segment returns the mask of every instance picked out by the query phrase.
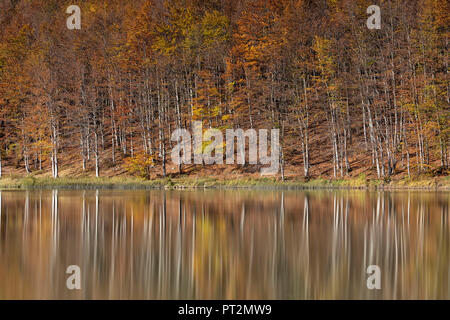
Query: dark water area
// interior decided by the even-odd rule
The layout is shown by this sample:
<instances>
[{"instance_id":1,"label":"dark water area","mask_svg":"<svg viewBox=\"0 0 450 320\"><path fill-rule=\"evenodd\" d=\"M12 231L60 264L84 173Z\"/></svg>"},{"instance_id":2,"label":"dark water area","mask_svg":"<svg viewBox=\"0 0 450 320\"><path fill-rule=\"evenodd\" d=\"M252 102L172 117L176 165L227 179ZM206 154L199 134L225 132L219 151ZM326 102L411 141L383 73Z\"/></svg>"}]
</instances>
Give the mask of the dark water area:
<instances>
[{"instance_id":1,"label":"dark water area","mask_svg":"<svg viewBox=\"0 0 450 320\"><path fill-rule=\"evenodd\" d=\"M450 299L450 251L449 192L301 191L202 190L198 191L123 191L88 190L84 191L35 190L31 191L0 191L0 299ZM81 290L68 290L66 268L75 264L81 269ZM369 290L367 286L367 267L375 264L380 267L381 290Z\"/></svg>"}]
</instances>

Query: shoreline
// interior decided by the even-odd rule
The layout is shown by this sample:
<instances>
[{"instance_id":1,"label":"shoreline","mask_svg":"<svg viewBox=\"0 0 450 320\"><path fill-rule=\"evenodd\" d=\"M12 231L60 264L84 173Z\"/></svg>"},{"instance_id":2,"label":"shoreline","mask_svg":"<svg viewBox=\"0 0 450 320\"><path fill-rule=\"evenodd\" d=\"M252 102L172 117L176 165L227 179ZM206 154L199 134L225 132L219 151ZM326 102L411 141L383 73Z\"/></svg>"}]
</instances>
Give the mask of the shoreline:
<instances>
[{"instance_id":1,"label":"shoreline","mask_svg":"<svg viewBox=\"0 0 450 320\"><path fill-rule=\"evenodd\" d=\"M393 180L388 182L383 180L369 179L362 177L339 180L320 179L314 179L307 181L296 179L290 179L283 181L273 178L265 178L243 177L227 179L211 177L194 177L190 176L171 178L162 178L147 180L129 176L123 177L63 177L59 178L26 176L28 177L6 177L0 178L0 190L21 190L44 189L89 189L132 190L163 189L176 190L217 189L242 189L303 190L348 190L413 191L450 191L450 176Z\"/></svg>"}]
</instances>

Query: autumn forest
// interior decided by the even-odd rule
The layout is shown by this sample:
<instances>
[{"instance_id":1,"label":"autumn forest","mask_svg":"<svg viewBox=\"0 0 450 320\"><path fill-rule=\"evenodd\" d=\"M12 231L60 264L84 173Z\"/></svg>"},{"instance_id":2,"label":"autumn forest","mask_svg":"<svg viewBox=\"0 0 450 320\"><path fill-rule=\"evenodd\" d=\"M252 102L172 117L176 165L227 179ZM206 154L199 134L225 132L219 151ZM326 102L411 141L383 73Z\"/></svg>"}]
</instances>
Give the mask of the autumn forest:
<instances>
[{"instance_id":1,"label":"autumn forest","mask_svg":"<svg viewBox=\"0 0 450 320\"><path fill-rule=\"evenodd\" d=\"M305 179L323 177L338 179L363 175L377 179L393 177L412 177L424 174L447 175L450 161L450 125L449 46L450 4L448 0L138 0L131 1L107 0L61 1L56 0L0 0L0 173L31 174L47 174L55 178L66 175L110 176L131 174L149 178L177 175L259 175L259 165L231 166L173 165L169 154L175 143L170 137L176 128L191 129L192 121L201 121L204 128L280 129L280 164L279 179L294 177ZM81 10L81 29L68 30L66 8L77 4ZM381 28L369 30L367 8L377 4L381 10Z\"/></svg>"}]
</instances>

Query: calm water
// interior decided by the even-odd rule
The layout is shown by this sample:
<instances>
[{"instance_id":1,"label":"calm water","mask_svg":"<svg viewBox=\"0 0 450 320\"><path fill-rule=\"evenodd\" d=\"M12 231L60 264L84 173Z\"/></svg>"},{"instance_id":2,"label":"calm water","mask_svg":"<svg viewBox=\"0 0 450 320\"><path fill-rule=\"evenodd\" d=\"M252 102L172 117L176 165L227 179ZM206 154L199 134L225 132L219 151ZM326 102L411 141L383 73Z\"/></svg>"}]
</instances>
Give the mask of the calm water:
<instances>
[{"instance_id":1,"label":"calm water","mask_svg":"<svg viewBox=\"0 0 450 320\"><path fill-rule=\"evenodd\" d=\"M449 215L450 193L423 192L301 191L83 191L2 191L0 217L0 299L294 299L450 299L450 228ZM66 267L77 264L81 269L81 291L69 291L66 287ZM368 290L366 269L370 265L378 265L381 270L381 290Z\"/></svg>"}]
</instances>

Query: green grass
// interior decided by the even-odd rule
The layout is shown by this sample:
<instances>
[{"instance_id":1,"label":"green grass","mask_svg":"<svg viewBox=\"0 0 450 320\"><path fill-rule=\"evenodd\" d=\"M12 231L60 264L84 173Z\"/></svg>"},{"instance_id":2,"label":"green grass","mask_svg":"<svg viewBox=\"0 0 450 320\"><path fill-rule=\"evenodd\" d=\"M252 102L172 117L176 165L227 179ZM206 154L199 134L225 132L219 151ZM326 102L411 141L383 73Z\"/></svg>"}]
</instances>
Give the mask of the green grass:
<instances>
[{"instance_id":1,"label":"green grass","mask_svg":"<svg viewBox=\"0 0 450 320\"><path fill-rule=\"evenodd\" d=\"M162 187L166 184L164 180L152 180L146 181L138 178L130 177L115 177L111 178L103 177L97 178L93 177L73 178L63 177L56 179L49 177L40 177L29 176L25 177L7 177L0 179L0 188L7 189L21 189L44 188L96 188L100 187L105 188L146 188L144 187L152 188Z\"/></svg>"},{"instance_id":2,"label":"green grass","mask_svg":"<svg viewBox=\"0 0 450 320\"><path fill-rule=\"evenodd\" d=\"M208 177L197 177L184 176L173 178L146 180L134 177L99 177L101 178L89 177L73 178L63 177L56 179L48 176L38 177L30 175L25 177L15 176L4 177L0 179L0 189L18 189L51 188L79 189L84 188L125 189L158 189L215 188L275 188L298 189L322 189L326 188L359 189L439 189L450 190L450 178L447 176L439 179L428 176L423 176L412 179L405 178L400 180L391 181L387 180L367 179L365 175L361 175L355 178L330 180L321 177L307 181L291 179L284 182L275 178L246 178L220 179Z\"/></svg>"}]
</instances>

